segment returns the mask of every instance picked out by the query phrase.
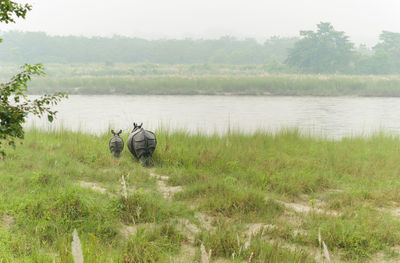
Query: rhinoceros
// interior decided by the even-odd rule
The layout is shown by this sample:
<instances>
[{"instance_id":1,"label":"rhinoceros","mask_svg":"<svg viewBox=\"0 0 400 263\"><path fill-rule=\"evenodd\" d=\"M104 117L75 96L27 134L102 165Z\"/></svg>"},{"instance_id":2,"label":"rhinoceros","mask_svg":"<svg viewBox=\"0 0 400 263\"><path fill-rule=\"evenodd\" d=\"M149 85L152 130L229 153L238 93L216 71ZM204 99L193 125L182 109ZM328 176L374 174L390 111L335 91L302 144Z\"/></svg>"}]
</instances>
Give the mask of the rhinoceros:
<instances>
[{"instance_id":1,"label":"rhinoceros","mask_svg":"<svg viewBox=\"0 0 400 263\"><path fill-rule=\"evenodd\" d=\"M119 136L122 132L122 130L121 130L117 133L114 132L114 130L111 130L111 132L114 136L110 139L109 144L109 148L111 153L114 157L119 158L122 151L124 147L124 143L123 139Z\"/></svg>"},{"instance_id":2,"label":"rhinoceros","mask_svg":"<svg viewBox=\"0 0 400 263\"><path fill-rule=\"evenodd\" d=\"M129 136L127 141L127 145L129 150L135 158L142 162L143 166L149 166L152 162L152 155L155 150L157 142L155 134L153 132L146 130L142 128L143 122L139 125L134 122L134 128Z\"/></svg>"}]
</instances>

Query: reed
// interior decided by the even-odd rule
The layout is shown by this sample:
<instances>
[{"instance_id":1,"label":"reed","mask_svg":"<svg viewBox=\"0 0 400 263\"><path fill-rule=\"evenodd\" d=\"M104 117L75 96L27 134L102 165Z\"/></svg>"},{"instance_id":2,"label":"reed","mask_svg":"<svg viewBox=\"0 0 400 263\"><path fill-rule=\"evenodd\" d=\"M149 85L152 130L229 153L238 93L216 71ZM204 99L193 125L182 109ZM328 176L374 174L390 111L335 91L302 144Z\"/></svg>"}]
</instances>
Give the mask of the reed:
<instances>
[{"instance_id":1,"label":"reed","mask_svg":"<svg viewBox=\"0 0 400 263\"><path fill-rule=\"evenodd\" d=\"M82 250L82 246L79 238L78 233L76 229L74 229L72 236L71 249L74 261L74 263L84 263L84 260Z\"/></svg>"},{"instance_id":2,"label":"reed","mask_svg":"<svg viewBox=\"0 0 400 263\"><path fill-rule=\"evenodd\" d=\"M121 179L122 191L122 195L125 199L126 201L128 197L127 190L126 182L123 174Z\"/></svg>"},{"instance_id":3,"label":"reed","mask_svg":"<svg viewBox=\"0 0 400 263\"><path fill-rule=\"evenodd\" d=\"M325 242L322 241L323 251L324 258L325 258L327 263L330 263L331 261L328 249L325 243Z\"/></svg>"},{"instance_id":4,"label":"reed","mask_svg":"<svg viewBox=\"0 0 400 263\"><path fill-rule=\"evenodd\" d=\"M209 256L206 251L203 243L202 242L200 247L201 253L201 262L203 263L207 263L211 262L209 260Z\"/></svg>"}]
</instances>

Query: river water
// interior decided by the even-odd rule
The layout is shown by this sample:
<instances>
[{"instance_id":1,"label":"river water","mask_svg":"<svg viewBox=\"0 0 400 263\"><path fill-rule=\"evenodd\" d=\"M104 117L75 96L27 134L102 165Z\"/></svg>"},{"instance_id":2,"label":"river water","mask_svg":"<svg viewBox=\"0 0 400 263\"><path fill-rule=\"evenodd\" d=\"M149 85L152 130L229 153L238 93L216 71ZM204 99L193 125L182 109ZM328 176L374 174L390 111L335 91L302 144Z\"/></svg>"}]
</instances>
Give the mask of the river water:
<instances>
[{"instance_id":1,"label":"river water","mask_svg":"<svg viewBox=\"0 0 400 263\"><path fill-rule=\"evenodd\" d=\"M144 123L144 127L152 130L162 127L173 129L184 129L191 132L200 132L210 134L216 132L221 134L230 129L250 133L259 130L275 132L287 128L297 128L303 132L335 138L340 138L344 136L367 135L380 130L400 134L400 98L320 97L279 97L257 96L145 96L73 95L56 107L58 114L54 123L49 124L45 121L30 117L26 125L29 127L33 125L40 127L58 127L98 134L106 131L110 128L127 130L131 128L133 122Z\"/></svg>"}]
</instances>

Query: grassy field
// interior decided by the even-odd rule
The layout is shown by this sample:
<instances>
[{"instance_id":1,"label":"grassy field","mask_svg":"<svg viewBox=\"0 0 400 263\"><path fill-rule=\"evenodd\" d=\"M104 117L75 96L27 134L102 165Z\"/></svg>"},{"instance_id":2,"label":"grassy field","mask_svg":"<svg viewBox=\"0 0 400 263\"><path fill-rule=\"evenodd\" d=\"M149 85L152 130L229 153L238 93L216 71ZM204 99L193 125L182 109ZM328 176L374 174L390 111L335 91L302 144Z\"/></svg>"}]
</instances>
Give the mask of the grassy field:
<instances>
[{"instance_id":1,"label":"grassy field","mask_svg":"<svg viewBox=\"0 0 400 263\"><path fill-rule=\"evenodd\" d=\"M112 158L108 150L109 135L97 136L62 130L48 132L30 129L25 139L16 149L6 149L7 155L0 163L0 262L73 262L71 251L72 231L77 229L86 262L200 262L202 255L200 248L202 243L212 262L325 262L318 236L319 231L323 241L327 246L333 262L394 262L400 259L400 138L383 134L366 138L358 137L335 141L301 135L296 130L284 131L275 135L260 133L249 135L231 133L221 136L190 135L184 132L157 131L158 144L154 157L154 168L144 168L134 160L125 147L121 160ZM126 185L121 183L123 175Z\"/></svg>"},{"instance_id":2,"label":"grassy field","mask_svg":"<svg viewBox=\"0 0 400 263\"><path fill-rule=\"evenodd\" d=\"M62 91L71 94L122 94L145 95L257 95L310 96L400 96L400 77L396 75L392 76L310 75L286 74L278 74L267 65L215 65L211 64L191 65L165 65L142 63L144 64L114 64L110 65L96 64L79 64L75 65L53 64L46 65L47 77L33 80L28 91L33 94L38 94ZM0 64L0 80L6 81L17 70L16 65Z\"/></svg>"}]
</instances>

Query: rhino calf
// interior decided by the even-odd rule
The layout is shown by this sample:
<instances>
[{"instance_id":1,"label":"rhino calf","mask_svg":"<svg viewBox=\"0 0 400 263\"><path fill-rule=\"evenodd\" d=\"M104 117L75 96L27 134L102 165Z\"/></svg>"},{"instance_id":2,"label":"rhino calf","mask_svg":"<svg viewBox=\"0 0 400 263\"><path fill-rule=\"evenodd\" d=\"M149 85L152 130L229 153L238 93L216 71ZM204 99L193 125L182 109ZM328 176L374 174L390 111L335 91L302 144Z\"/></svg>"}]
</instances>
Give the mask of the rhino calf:
<instances>
[{"instance_id":1,"label":"rhino calf","mask_svg":"<svg viewBox=\"0 0 400 263\"><path fill-rule=\"evenodd\" d=\"M114 136L110 139L109 144L109 148L111 153L114 157L119 158L122 151L124 147L124 143L123 139L119 136L122 132L122 130L121 130L117 133L114 132L114 130L111 130L111 132Z\"/></svg>"}]
</instances>

